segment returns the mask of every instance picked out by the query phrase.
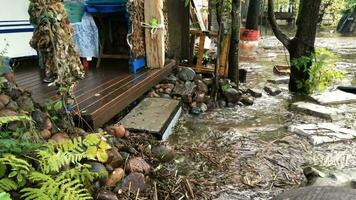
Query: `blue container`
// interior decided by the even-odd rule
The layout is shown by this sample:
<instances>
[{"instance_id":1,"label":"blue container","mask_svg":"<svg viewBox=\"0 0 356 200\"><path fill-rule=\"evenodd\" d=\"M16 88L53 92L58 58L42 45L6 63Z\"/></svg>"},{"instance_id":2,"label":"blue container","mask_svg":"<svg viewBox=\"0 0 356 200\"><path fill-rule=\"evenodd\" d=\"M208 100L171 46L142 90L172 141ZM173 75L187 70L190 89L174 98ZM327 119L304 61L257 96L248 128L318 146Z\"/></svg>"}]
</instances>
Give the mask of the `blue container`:
<instances>
[{"instance_id":1,"label":"blue container","mask_svg":"<svg viewBox=\"0 0 356 200\"><path fill-rule=\"evenodd\" d=\"M87 12L90 13L105 13L122 12L126 12L126 5L86 5L85 7Z\"/></svg>"},{"instance_id":2,"label":"blue container","mask_svg":"<svg viewBox=\"0 0 356 200\"><path fill-rule=\"evenodd\" d=\"M64 5L70 22L73 23L81 22L82 16L83 16L85 11L85 7L82 3L76 2L65 2Z\"/></svg>"},{"instance_id":3,"label":"blue container","mask_svg":"<svg viewBox=\"0 0 356 200\"><path fill-rule=\"evenodd\" d=\"M92 5L96 5L100 4L98 5L109 4L115 4L113 5L126 4L127 2L127 0L87 0L86 3Z\"/></svg>"}]
</instances>

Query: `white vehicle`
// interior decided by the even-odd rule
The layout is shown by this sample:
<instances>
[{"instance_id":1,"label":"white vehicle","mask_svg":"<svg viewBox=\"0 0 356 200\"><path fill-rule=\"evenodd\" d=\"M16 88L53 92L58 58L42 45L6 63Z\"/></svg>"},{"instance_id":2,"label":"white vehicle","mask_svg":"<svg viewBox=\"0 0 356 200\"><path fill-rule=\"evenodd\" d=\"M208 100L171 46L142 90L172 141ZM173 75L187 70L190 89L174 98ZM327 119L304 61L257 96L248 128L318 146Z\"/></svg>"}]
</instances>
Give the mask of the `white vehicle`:
<instances>
[{"instance_id":1,"label":"white vehicle","mask_svg":"<svg viewBox=\"0 0 356 200\"><path fill-rule=\"evenodd\" d=\"M0 13L0 51L5 48L8 44L6 56L12 58L16 58L33 56L37 55L36 51L30 47L29 43L32 37L33 31L33 26L30 24L28 12L29 0L1 0Z\"/></svg>"}]
</instances>

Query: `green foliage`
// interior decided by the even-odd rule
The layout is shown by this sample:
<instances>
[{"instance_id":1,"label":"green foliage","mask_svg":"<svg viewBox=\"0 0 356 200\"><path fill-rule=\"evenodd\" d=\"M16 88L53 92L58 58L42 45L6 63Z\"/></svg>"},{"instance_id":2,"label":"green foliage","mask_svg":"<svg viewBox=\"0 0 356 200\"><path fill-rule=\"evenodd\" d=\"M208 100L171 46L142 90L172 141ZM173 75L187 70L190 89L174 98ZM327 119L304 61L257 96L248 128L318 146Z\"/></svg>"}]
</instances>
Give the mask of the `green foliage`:
<instances>
[{"instance_id":1,"label":"green foliage","mask_svg":"<svg viewBox=\"0 0 356 200\"><path fill-rule=\"evenodd\" d=\"M71 140L66 141L59 144L47 143L46 148L37 150L37 153L40 157L40 166L42 171L46 173L59 172L63 166L71 164L78 164L82 159L86 158L92 160L98 160L101 162L107 161L108 157L106 150L110 149L110 147L105 141L101 140L100 136L96 134L89 134L83 139L78 137Z\"/></svg>"},{"instance_id":2,"label":"green foliage","mask_svg":"<svg viewBox=\"0 0 356 200\"><path fill-rule=\"evenodd\" d=\"M344 12L350 13L355 11L356 9L356 0L346 0L346 9L345 7Z\"/></svg>"},{"instance_id":3,"label":"green foliage","mask_svg":"<svg viewBox=\"0 0 356 200\"><path fill-rule=\"evenodd\" d=\"M20 187L23 187L26 183L26 179L27 175L32 169L31 165L26 161L15 156L11 154L4 154L0 159L0 164L11 170L7 176L6 178L0 179L0 192L7 192L12 190L16 190Z\"/></svg>"},{"instance_id":4,"label":"green foliage","mask_svg":"<svg viewBox=\"0 0 356 200\"><path fill-rule=\"evenodd\" d=\"M24 115L22 116L10 116L0 117L0 126L4 124L8 124L8 123L17 121L32 122L32 118L28 116Z\"/></svg>"},{"instance_id":5,"label":"green foliage","mask_svg":"<svg viewBox=\"0 0 356 200\"><path fill-rule=\"evenodd\" d=\"M0 200L11 200L11 198L10 194L3 192L1 193L0 194Z\"/></svg>"},{"instance_id":6,"label":"green foliage","mask_svg":"<svg viewBox=\"0 0 356 200\"><path fill-rule=\"evenodd\" d=\"M25 154L26 153L37 149L42 146L41 145L41 144L29 142L28 140L18 139L0 139L0 147L1 145L0 151L0 155L4 153L9 153L17 155Z\"/></svg>"},{"instance_id":7,"label":"green foliage","mask_svg":"<svg viewBox=\"0 0 356 200\"><path fill-rule=\"evenodd\" d=\"M325 90L331 84L339 80L343 80L344 74L340 71L335 68L335 61L336 59L332 52L322 48L318 48L311 56L303 56L297 59L293 60L293 65L296 66L299 71L303 71L304 73L308 73L309 77L307 80L302 80L297 82L299 89L303 88L307 88L305 92L306 94L310 94L314 92L321 91Z\"/></svg>"},{"instance_id":8,"label":"green foliage","mask_svg":"<svg viewBox=\"0 0 356 200\"><path fill-rule=\"evenodd\" d=\"M81 176L79 171L74 171L75 169L69 171L78 175L71 178L71 175L68 175L69 172L64 172L57 177L53 178L49 175L38 172L33 172L29 175L29 179L40 186L39 188L25 188L21 190L22 195L21 198L28 200L53 199L51 200L86 200L93 199L90 194L88 190L85 188L80 179L77 178L77 176Z\"/></svg>"}]
</instances>

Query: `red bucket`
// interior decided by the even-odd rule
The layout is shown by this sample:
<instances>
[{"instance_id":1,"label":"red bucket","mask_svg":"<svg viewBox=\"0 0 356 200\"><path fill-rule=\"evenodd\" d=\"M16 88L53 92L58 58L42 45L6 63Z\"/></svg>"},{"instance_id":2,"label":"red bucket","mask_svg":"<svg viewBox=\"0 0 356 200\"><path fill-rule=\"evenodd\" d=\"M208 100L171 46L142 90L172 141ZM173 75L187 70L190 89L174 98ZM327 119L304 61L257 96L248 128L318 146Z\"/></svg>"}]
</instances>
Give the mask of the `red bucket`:
<instances>
[{"instance_id":1,"label":"red bucket","mask_svg":"<svg viewBox=\"0 0 356 200\"><path fill-rule=\"evenodd\" d=\"M260 32L258 30L246 29L241 29L241 32L240 39L246 41L258 41L260 36Z\"/></svg>"}]
</instances>

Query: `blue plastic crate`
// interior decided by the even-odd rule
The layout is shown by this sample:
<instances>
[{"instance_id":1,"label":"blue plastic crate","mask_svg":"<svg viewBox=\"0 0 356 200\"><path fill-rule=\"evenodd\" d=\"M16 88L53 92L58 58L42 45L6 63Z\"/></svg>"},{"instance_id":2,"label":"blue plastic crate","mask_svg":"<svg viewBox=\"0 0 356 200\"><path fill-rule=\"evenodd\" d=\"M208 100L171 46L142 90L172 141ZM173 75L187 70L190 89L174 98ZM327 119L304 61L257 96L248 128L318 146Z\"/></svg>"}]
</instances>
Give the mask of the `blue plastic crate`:
<instances>
[{"instance_id":1,"label":"blue plastic crate","mask_svg":"<svg viewBox=\"0 0 356 200\"><path fill-rule=\"evenodd\" d=\"M146 66L146 61L145 57L140 57L142 58L130 59L129 62L130 68L130 72L134 73L135 75L137 72L138 71Z\"/></svg>"}]
</instances>

